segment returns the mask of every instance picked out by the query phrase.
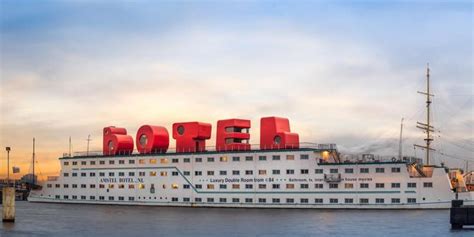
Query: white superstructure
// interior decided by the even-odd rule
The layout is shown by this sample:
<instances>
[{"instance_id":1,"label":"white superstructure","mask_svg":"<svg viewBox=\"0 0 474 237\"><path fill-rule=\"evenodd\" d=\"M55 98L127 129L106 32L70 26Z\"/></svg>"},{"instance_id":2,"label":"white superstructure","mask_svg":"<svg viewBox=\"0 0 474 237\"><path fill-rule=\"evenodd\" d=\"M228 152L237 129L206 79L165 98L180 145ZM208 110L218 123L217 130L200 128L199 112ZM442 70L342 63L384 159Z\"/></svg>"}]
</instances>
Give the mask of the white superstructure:
<instances>
[{"instance_id":1,"label":"white superstructure","mask_svg":"<svg viewBox=\"0 0 474 237\"><path fill-rule=\"evenodd\" d=\"M145 205L218 207L303 208L403 209L416 208L448 208L455 194L446 168L437 166L419 166L402 160L338 162L333 161L330 154L335 154L335 150L321 149L322 145L313 147L285 150L260 150L225 152L171 153L148 155L106 156L77 156L60 158L61 166L60 177L51 177L42 185L42 189L32 191L28 201L43 202ZM461 192L458 197L467 201L473 200L472 192Z\"/></svg>"}]
</instances>

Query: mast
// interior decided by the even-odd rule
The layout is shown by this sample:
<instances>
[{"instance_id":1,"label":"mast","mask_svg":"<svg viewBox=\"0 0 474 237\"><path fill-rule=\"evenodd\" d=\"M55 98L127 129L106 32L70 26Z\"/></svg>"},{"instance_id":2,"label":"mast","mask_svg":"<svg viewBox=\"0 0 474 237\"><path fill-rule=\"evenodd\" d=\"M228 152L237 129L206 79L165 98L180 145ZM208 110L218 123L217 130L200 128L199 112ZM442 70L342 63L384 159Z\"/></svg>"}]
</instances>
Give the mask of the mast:
<instances>
[{"instance_id":1,"label":"mast","mask_svg":"<svg viewBox=\"0 0 474 237\"><path fill-rule=\"evenodd\" d=\"M72 144L71 141L71 135L69 138L69 157L71 157Z\"/></svg>"},{"instance_id":2,"label":"mast","mask_svg":"<svg viewBox=\"0 0 474 237\"><path fill-rule=\"evenodd\" d=\"M432 102L431 99L434 95L430 93L430 73L429 64L427 64L426 79L426 92L422 92L418 91L419 95L420 94L426 95L426 123L417 122L417 128L421 129L422 130L426 133L426 138L424 139L426 144L425 146L417 145L415 143L415 147L419 147L425 149L426 149L426 159L427 165L430 165L430 151L434 151L435 150L430 147L433 140L431 133L434 133L434 128L431 124L430 117L430 106Z\"/></svg>"},{"instance_id":3,"label":"mast","mask_svg":"<svg viewBox=\"0 0 474 237\"><path fill-rule=\"evenodd\" d=\"M399 160L402 160L402 138L403 128L403 124L404 118L402 118L401 121L400 131L399 146L399 155L398 153Z\"/></svg>"},{"instance_id":4,"label":"mast","mask_svg":"<svg viewBox=\"0 0 474 237\"><path fill-rule=\"evenodd\" d=\"M32 186L36 185L35 184L35 139L33 136L33 145L32 160L33 164L32 165L32 173L33 175L32 180L33 178L32 182L33 184Z\"/></svg>"},{"instance_id":5,"label":"mast","mask_svg":"<svg viewBox=\"0 0 474 237\"><path fill-rule=\"evenodd\" d=\"M89 154L89 147L91 139L90 140L90 135L88 135L87 142L87 151L86 155L88 156Z\"/></svg>"}]
</instances>

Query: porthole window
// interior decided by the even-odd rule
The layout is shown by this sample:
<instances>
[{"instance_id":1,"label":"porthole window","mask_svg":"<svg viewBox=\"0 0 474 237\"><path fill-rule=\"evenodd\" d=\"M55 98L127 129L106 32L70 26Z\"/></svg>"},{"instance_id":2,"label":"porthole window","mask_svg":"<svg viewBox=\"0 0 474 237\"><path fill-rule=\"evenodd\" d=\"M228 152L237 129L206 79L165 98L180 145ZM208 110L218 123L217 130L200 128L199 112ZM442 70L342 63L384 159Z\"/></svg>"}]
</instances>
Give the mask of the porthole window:
<instances>
[{"instance_id":1,"label":"porthole window","mask_svg":"<svg viewBox=\"0 0 474 237\"><path fill-rule=\"evenodd\" d=\"M183 135L185 130L184 128L185 127L181 125L177 127L177 131L179 135Z\"/></svg>"},{"instance_id":2,"label":"porthole window","mask_svg":"<svg viewBox=\"0 0 474 237\"><path fill-rule=\"evenodd\" d=\"M277 145L281 143L281 137L279 136L275 136L274 139L274 144L278 144Z\"/></svg>"},{"instance_id":3,"label":"porthole window","mask_svg":"<svg viewBox=\"0 0 474 237\"><path fill-rule=\"evenodd\" d=\"M139 139L139 142L141 146L146 146L148 141L146 134L142 134Z\"/></svg>"}]
</instances>

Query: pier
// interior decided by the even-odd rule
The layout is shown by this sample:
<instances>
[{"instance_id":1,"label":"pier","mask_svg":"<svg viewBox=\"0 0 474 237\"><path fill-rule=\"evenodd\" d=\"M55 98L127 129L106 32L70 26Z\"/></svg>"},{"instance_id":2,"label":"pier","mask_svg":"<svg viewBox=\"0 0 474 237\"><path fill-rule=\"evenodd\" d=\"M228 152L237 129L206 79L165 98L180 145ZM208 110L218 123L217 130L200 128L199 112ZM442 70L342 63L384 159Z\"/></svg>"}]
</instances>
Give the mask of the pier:
<instances>
[{"instance_id":1,"label":"pier","mask_svg":"<svg viewBox=\"0 0 474 237\"><path fill-rule=\"evenodd\" d=\"M463 204L463 200L452 200L452 206L450 210L450 221L452 229L460 229L467 225L474 226L474 205L465 205Z\"/></svg>"}]
</instances>

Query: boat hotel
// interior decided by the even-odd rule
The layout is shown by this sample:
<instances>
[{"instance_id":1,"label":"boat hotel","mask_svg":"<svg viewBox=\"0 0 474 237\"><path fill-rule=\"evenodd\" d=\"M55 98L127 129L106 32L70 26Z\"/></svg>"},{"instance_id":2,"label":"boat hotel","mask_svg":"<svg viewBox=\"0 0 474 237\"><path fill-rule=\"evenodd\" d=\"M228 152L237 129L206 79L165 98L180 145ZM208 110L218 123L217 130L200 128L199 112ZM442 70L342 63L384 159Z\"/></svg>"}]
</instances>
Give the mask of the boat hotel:
<instances>
[{"instance_id":1,"label":"boat hotel","mask_svg":"<svg viewBox=\"0 0 474 237\"><path fill-rule=\"evenodd\" d=\"M125 129L112 126L103 129L103 152L93 152L66 154L60 158L61 166L60 176L50 177L37 189L30 192L29 201L38 202L108 204L206 207L285 208L339 208L362 209L404 209L449 208L452 199L458 198L470 203L474 198L474 192L467 190L461 171L430 164L431 127L428 115L427 123L419 123L419 127L426 131L425 147L427 164L420 159L405 157L381 157L369 154L358 156L341 156L335 144L322 144L300 143L298 134L291 132L288 118L266 117L260 119L260 145L249 145L251 122L245 119L227 119L217 121L216 146L212 148L206 146L206 141L211 137L212 125L207 123L195 122L174 123L172 129L172 136L176 142L176 148L169 149L170 140L168 130L162 126L143 125L137 132L135 142ZM429 89L426 94L428 111L431 103Z\"/></svg>"}]
</instances>

